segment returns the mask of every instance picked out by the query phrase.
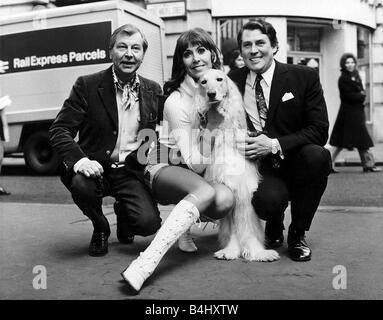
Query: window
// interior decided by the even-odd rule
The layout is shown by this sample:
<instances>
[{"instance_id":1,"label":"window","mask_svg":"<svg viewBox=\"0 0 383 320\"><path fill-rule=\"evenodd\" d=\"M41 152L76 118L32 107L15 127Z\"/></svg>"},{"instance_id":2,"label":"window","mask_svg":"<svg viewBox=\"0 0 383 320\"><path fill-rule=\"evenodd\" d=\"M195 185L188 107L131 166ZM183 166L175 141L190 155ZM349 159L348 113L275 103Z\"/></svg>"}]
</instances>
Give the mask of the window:
<instances>
[{"instance_id":1,"label":"window","mask_svg":"<svg viewBox=\"0 0 383 320\"><path fill-rule=\"evenodd\" d=\"M234 50L239 49L237 43L237 36L239 31L243 25L247 20L240 18L234 18L230 19L225 19L219 20L219 40L218 44L220 45L220 50L222 51L224 63L225 65L229 65L231 56Z\"/></svg>"},{"instance_id":2,"label":"window","mask_svg":"<svg viewBox=\"0 0 383 320\"><path fill-rule=\"evenodd\" d=\"M295 51L316 52L320 52L320 45L321 29L313 27L293 26L288 26L287 30L288 42L288 51Z\"/></svg>"}]
</instances>

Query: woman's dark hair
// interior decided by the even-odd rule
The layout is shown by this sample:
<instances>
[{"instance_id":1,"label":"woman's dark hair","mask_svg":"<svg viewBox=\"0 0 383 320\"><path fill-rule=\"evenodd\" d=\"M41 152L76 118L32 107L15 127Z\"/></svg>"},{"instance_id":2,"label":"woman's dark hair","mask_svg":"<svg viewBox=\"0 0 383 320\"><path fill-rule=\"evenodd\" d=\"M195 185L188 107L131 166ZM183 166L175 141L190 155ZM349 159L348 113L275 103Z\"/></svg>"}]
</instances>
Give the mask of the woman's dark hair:
<instances>
[{"instance_id":1,"label":"woman's dark hair","mask_svg":"<svg viewBox=\"0 0 383 320\"><path fill-rule=\"evenodd\" d=\"M237 58L241 55L241 52L239 50L235 49L236 50L233 50L230 56L230 59L229 64L230 70L233 70L238 69L238 68L235 63Z\"/></svg>"},{"instance_id":2,"label":"woman's dark hair","mask_svg":"<svg viewBox=\"0 0 383 320\"><path fill-rule=\"evenodd\" d=\"M212 61L213 69L221 69L221 63L220 59L219 50L211 37L204 29L200 28L193 28L193 29L183 32L178 39L176 45L173 58L172 72L171 76L171 80L165 83L164 88L164 94L168 95L172 92L178 89L185 78L186 72L185 66L183 60L183 55L185 51L189 46L189 45L194 46L198 45L202 46L211 52L212 56Z\"/></svg>"},{"instance_id":3,"label":"woman's dark hair","mask_svg":"<svg viewBox=\"0 0 383 320\"><path fill-rule=\"evenodd\" d=\"M238 46L241 50L242 40L242 35L244 30L258 30L262 33L267 35L270 41L272 47L277 49L274 55L278 52L279 48L279 44L277 38L276 31L273 26L273 25L265 21L260 19L255 19L257 20L251 20L243 25L238 34L237 39Z\"/></svg>"},{"instance_id":4,"label":"woman's dark hair","mask_svg":"<svg viewBox=\"0 0 383 320\"><path fill-rule=\"evenodd\" d=\"M342 72L345 71L347 71L345 64L346 66L346 63L347 59L352 58L355 63L356 64L357 64L357 60L354 54L350 53L345 53L341 56L340 63L340 68Z\"/></svg>"},{"instance_id":5,"label":"woman's dark hair","mask_svg":"<svg viewBox=\"0 0 383 320\"><path fill-rule=\"evenodd\" d=\"M350 73L346 68L346 61L350 58L352 58L355 63L356 66L357 64L357 60L354 54L350 53L345 53L341 56L340 63L340 69L342 73L345 73L355 77L356 80L361 83L361 79L358 71L356 67L354 71Z\"/></svg>"}]
</instances>

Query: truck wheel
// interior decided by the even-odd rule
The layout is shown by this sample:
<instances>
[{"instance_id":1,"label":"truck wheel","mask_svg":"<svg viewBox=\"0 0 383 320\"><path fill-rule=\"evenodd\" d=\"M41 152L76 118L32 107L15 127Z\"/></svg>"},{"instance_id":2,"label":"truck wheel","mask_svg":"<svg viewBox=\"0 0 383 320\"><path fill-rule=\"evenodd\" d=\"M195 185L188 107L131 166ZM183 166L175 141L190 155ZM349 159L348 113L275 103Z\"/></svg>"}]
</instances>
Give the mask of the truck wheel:
<instances>
[{"instance_id":1,"label":"truck wheel","mask_svg":"<svg viewBox=\"0 0 383 320\"><path fill-rule=\"evenodd\" d=\"M60 162L58 155L54 152L51 146L49 141L49 137L47 132L40 131L33 134L26 140L23 150L24 154L25 161L28 167L38 174L52 174L56 172Z\"/></svg>"}]
</instances>

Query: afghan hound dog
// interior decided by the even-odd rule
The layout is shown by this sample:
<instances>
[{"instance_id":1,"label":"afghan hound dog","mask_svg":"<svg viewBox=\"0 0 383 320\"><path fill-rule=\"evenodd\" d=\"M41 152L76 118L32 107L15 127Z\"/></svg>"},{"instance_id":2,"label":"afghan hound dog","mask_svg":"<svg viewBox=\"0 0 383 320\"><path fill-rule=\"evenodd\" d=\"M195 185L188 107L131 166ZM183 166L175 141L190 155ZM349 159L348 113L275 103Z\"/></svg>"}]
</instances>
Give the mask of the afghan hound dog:
<instances>
[{"instance_id":1,"label":"afghan hound dog","mask_svg":"<svg viewBox=\"0 0 383 320\"><path fill-rule=\"evenodd\" d=\"M273 261L279 259L278 253L273 250L266 250L264 244L264 228L253 207L251 201L261 179L257 165L257 161L249 161L239 151L237 147L237 139L241 134L244 139L247 132L246 116L241 95L235 84L222 71L211 69L199 79L198 91L193 102L194 122L194 128L201 128L207 125L208 130L201 129L200 139L206 139L206 131L209 141L214 141L209 160L204 176L207 181L226 185L233 192L235 199L235 206L232 212L219 221L219 240L221 249L213 255L218 259L230 260L237 259L241 257L249 261Z\"/></svg>"}]
</instances>

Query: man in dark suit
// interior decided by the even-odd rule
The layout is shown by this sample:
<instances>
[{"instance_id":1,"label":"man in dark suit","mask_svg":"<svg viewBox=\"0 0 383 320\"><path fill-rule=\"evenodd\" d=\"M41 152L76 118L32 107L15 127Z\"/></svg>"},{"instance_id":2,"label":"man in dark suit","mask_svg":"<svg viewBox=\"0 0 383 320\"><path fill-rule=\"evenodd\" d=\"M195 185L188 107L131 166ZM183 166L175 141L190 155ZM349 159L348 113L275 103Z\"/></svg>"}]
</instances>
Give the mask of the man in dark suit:
<instances>
[{"instance_id":1,"label":"man in dark suit","mask_svg":"<svg viewBox=\"0 0 383 320\"><path fill-rule=\"evenodd\" d=\"M92 222L94 229L88 252L92 256L102 256L108 252L109 223L102 211L102 200L104 196L113 196L116 200L114 207L117 218L117 238L122 243L132 243L134 235L148 236L155 233L161 225L161 221L157 205L152 198L150 191L144 183L143 176L144 163L137 158L138 150L144 143L139 137L140 129L155 129L158 107L158 100L162 92L160 85L140 76L136 72L143 60L148 44L146 38L139 29L132 25L124 25L113 32L110 40L109 51L113 64L109 69L93 74L79 77L75 83L69 96L50 129L50 139L55 150L61 155L66 170L62 175L62 181L69 190L75 203ZM78 133L78 143L74 139Z\"/></svg>"},{"instance_id":2,"label":"man in dark suit","mask_svg":"<svg viewBox=\"0 0 383 320\"><path fill-rule=\"evenodd\" d=\"M246 66L229 74L230 78L236 83L242 94L247 115L249 135L245 140L242 150L249 159L260 159L260 171L264 178L252 200L253 205L258 215L266 221L266 247L275 248L283 244L284 212L291 200L291 224L288 231L288 251L291 258L296 261L306 261L311 259L311 251L305 240L305 231L309 230L313 218L326 187L331 165L331 158L327 149L323 148L328 138L328 116L325 102L317 71L307 67L280 63L273 59L278 50L278 43L275 30L271 24L261 20L247 22L238 33L238 44Z\"/></svg>"}]
</instances>

